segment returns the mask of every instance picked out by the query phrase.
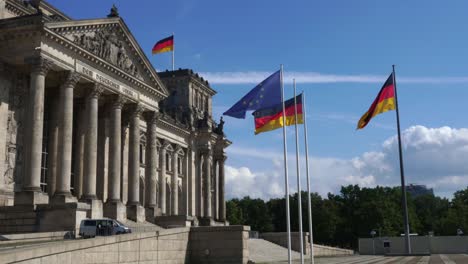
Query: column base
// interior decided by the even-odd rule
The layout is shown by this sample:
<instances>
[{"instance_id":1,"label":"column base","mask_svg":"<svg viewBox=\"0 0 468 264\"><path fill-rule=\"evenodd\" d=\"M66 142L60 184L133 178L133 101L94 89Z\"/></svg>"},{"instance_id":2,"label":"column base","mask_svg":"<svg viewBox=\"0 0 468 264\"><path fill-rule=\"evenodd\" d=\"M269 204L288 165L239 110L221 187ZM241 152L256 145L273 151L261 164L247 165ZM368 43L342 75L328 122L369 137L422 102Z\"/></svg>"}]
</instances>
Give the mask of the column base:
<instances>
[{"instance_id":1,"label":"column base","mask_svg":"<svg viewBox=\"0 0 468 264\"><path fill-rule=\"evenodd\" d=\"M23 191L15 193L14 198L14 205L29 205L33 206L39 204L48 204L49 200L49 196L46 194L42 192L38 191Z\"/></svg>"},{"instance_id":2,"label":"column base","mask_svg":"<svg viewBox=\"0 0 468 264\"><path fill-rule=\"evenodd\" d=\"M96 200L97 198L97 196L95 195L87 195L83 194L80 199L80 202L85 202L90 203L93 201L91 200Z\"/></svg>"},{"instance_id":3,"label":"column base","mask_svg":"<svg viewBox=\"0 0 468 264\"><path fill-rule=\"evenodd\" d=\"M119 221L125 221L127 218L127 209L125 205L120 201L109 201L104 204L104 216L109 218L118 220Z\"/></svg>"},{"instance_id":4,"label":"column base","mask_svg":"<svg viewBox=\"0 0 468 264\"><path fill-rule=\"evenodd\" d=\"M145 217L145 208L140 205L127 205L127 218L136 222L143 222L146 220Z\"/></svg>"},{"instance_id":5,"label":"column base","mask_svg":"<svg viewBox=\"0 0 468 264\"><path fill-rule=\"evenodd\" d=\"M78 202L77 198L71 195L73 194L70 193L57 193L51 198L50 203L55 204L74 203Z\"/></svg>"},{"instance_id":6,"label":"column base","mask_svg":"<svg viewBox=\"0 0 468 264\"><path fill-rule=\"evenodd\" d=\"M87 218L87 215L90 209L90 205L83 203L76 202L74 203L54 204L44 205L39 205L36 210L37 214L39 232L71 231L78 235L80 225L82 220Z\"/></svg>"},{"instance_id":7,"label":"column base","mask_svg":"<svg viewBox=\"0 0 468 264\"><path fill-rule=\"evenodd\" d=\"M89 200L87 203L91 205L91 210L87 212L87 217L92 219L101 218L103 217L103 204L101 200L93 199L94 200Z\"/></svg>"},{"instance_id":8,"label":"column base","mask_svg":"<svg viewBox=\"0 0 468 264\"><path fill-rule=\"evenodd\" d=\"M155 223L155 217L156 217L161 215L161 211L160 208L154 207L148 207L150 208L145 208L145 213L146 221L153 223Z\"/></svg>"},{"instance_id":9,"label":"column base","mask_svg":"<svg viewBox=\"0 0 468 264\"><path fill-rule=\"evenodd\" d=\"M227 221L222 221L216 220L211 217L199 217L199 225L202 226L229 226L229 222Z\"/></svg>"}]
</instances>

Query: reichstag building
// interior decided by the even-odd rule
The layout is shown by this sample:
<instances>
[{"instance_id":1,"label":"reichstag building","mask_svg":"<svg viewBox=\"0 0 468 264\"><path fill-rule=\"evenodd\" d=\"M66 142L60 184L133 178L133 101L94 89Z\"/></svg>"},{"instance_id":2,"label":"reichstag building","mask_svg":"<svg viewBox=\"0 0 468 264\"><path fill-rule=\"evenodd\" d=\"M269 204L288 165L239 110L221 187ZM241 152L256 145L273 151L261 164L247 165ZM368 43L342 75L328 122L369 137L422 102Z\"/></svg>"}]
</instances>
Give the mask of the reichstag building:
<instances>
[{"instance_id":1,"label":"reichstag building","mask_svg":"<svg viewBox=\"0 0 468 264\"><path fill-rule=\"evenodd\" d=\"M82 219L108 217L124 221L149 222L163 226L226 225L224 166L226 158L225 150L231 143L223 133L223 121L215 122L212 117L212 97L216 94L207 81L189 69L161 72L156 72L126 24L114 7L108 15L98 19L74 20L45 1L0 0L0 213L12 220L0 225L0 233L19 233L76 229Z\"/></svg>"}]
</instances>

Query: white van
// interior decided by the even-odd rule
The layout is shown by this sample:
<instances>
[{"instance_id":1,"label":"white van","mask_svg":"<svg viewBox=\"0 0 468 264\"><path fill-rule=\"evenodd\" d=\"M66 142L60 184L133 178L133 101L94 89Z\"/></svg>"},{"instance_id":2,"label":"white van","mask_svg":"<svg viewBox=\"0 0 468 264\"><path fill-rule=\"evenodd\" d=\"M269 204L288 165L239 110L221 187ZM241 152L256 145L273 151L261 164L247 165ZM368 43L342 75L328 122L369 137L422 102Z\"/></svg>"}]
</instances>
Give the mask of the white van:
<instances>
[{"instance_id":1,"label":"white van","mask_svg":"<svg viewBox=\"0 0 468 264\"><path fill-rule=\"evenodd\" d=\"M98 236L106 236L120 234L131 233L131 229L120 222L114 219L106 218L100 219L88 219L82 220L80 225L79 234L81 237L86 238Z\"/></svg>"}]
</instances>

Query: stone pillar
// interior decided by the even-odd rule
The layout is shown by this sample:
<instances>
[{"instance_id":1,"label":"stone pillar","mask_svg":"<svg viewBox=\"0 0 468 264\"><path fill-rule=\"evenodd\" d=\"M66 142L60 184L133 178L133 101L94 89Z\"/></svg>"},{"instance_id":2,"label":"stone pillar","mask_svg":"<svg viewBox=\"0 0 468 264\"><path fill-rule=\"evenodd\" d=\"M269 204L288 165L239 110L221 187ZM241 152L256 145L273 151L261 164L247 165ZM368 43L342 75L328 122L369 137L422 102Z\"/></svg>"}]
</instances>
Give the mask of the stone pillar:
<instances>
[{"instance_id":1,"label":"stone pillar","mask_svg":"<svg viewBox=\"0 0 468 264\"><path fill-rule=\"evenodd\" d=\"M196 163L196 153L194 149L189 147L188 151L187 160L188 165L187 163L188 168L187 172L188 192L187 190L188 202L188 215L193 216L197 215L196 214L196 200L197 200L195 195L196 193L196 168L197 170Z\"/></svg>"},{"instance_id":2,"label":"stone pillar","mask_svg":"<svg viewBox=\"0 0 468 264\"><path fill-rule=\"evenodd\" d=\"M211 183L212 161L212 156L210 152L211 151L209 151L204 154L204 161L205 159L204 168L205 193L204 202L204 217L211 218L212 216L212 202Z\"/></svg>"},{"instance_id":3,"label":"stone pillar","mask_svg":"<svg viewBox=\"0 0 468 264\"><path fill-rule=\"evenodd\" d=\"M218 171L219 181L218 186L219 194L218 192L219 198L219 220L222 221L226 221L226 212L225 191L225 182L224 165L226 158L224 155L218 159Z\"/></svg>"},{"instance_id":4,"label":"stone pillar","mask_svg":"<svg viewBox=\"0 0 468 264\"><path fill-rule=\"evenodd\" d=\"M128 200L128 178L129 169L128 171L129 159L129 130L128 113L124 112L122 114L121 147L121 200L125 205Z\"/></svg>"},{"instance_id":5,"label":"stone pillar","mask_svg":"<svg viewBox=\"0 0 468 264\"><path fill-rule=\"evenodd\" d=\"M129 154L129 175L128 200L127 205L139 205L139 173L140 161L139 157L140 139L140 119L142 108L138 105L131 111L133 111L130 122L130 131Z\"/></svg>"},{"instance_id":6,"label":"stone pillar","mask_svg":"<svg viewBox=\"0 0 468 264\"><path fill-rule=\"evenodd\" d=\"M78 100L76 104L75 110L77 111L77 127L74 129L76 133L75 139L74 156L74 169L73 167L74 175L74 193L77 199L80 199L83 192L83 175L84 175L85 137L86 131L85 133L86 116L85 105L83 100Z\"/></svg>"},{"instance_id":7,"label":"stone pillar","mask_svg":"<svg viewBox=\"0 0 468 264\"><path fill-rule=\"evenodd\" d=\"M159 191L160 189L160 195L159 204L161 209L161 213L162 215L166 215L166 179L165 181L166 173L166 151L167 143L163 143L163 146L161 147L160 158L160 169L159 182L160 186Z\"/></svg>"},{"instance_id":8,"label":"stone pillar","mask_svg":"<svg viewBox=\"0 0 468 264\"><path fill-rule=\"evenodd\" d=\"M108 195L108 202L116 202L120 201L121 197L120 198L121 181L120 183L121 175L121 133L122 129L121 125L122 119L122 108L124 103L124 99L120 96L116 96L113 100L111 107L110 141L109 152L110 152L109 163L109 172Z\"/></svg>"},{"instance_id":9,"label":"stone pillar","mask_svg":"<svg viewBox=\"0 0 468 264\"><path fill-rule=\"evenodd\" d=\"M42 157L43 126L44 114L45 80L47 74L52 65L52 62L41 57L36 57L26 61L33 65L32 66L30 77L30 86L28 108L25 118L25 127L29 128L25 134L25 154L24 161L25 171L23 181L22 192L15 195L15 204L22 205L30 205L49 202L47 196L43 195L40 188L41 163Z\"/></svg>"},{"instance_id":10,"label":"stone pillar","mask_svg":"<svg viewBox=\"0 0 468 264\"><path fill-rule=\"evenodd\" d=\"M72 140L73 130L73 102L74 88L80 78L76 72L70 72L60 89L61 95L61 104L59 126L60 133L59 140L59 150L57 158L58 164L58 168L56 176L56 189L54 194L53 201L58 203L75 202L76 198L72 196L70 189L71 179Z\"/></svg>"},{"instance_id":11,"label":"stone pillar","mask_svg":"<svg viewBox=\"0 0 468 264\"><path fill-rule=\"evenodd\" d=\"M50 100L52 101L50 108L51 107L49 114L49 137L48 142L47 175L47 190L49 197L53 197L56 189L56 184L58 165L59 139L59 124L60 102L60 96L56 96Z\"/></svg>"},{"instance_id":12,"label":"stone pillar","mask_svg":"<svg viewBox=\"0 0 468 264\"><path fill-rule=\"evenodd\" d=\"M139 157L140 139L140 119L141 113L143 109L140 105L135 105L132 111L130 122L130 129L129 152L128 189L127 214L128 218L138 222L145 221L145 215L144 208L139 205L139 177L140 161Z\"/></svg>"},{"instance_id":13,"label":"stone pillar","mask_svg":"<svg viewBox=\"0 0 468 264\"><path fill-rule=\"evenodd\" d=\"M171 198L172 199L171 204L171 215L178 215L178 170L179 166L178 161L178 152L180 147L178 146L177 146L173 153L173 157L172 162L173 166L172 167L172 173L173 171L171 182L172 195Z\"/></svg>"},{"instance_id":14,"label":"stone pillar","mask_svg":"<svg viewBox=\"0 0 468 264\"><path fill-rule=\"evenodd\" d=\"M96 184L97 162L97 147L98 125L98 100L99 96L103 90L103 87L98 84L96 84L89 93L86 100L87 122L86 134L85 141L85 153L84 172L83 191L82 200L90 201L96 199Z\"/></svg>"},{"instance_id":15,"label":"stone pillar","mask_svg":"<svg viewBox=\"0 0 468 264\"><path fill-rule=\"evenodd\" d=\"M202 155L200 152L197 156L198 157L197 164L198 164L197 171L197 183L196 181L197 187L197 193L196 197L197 201L197 209L198 209L197 213L200 217L204 216L204 210L203 206L204 194L204 180L203 178L205 162L203 153Z\"/></svg>"},{"instance_id":16,"label":"stone pillar","mask_svg":"<svg viewBox=\"0 0 468 264\"><path fill-rule=\"evenodd\" d=\"M109 142L110 138L109 134L110 126L110 117L109 113L113 110L106 104L101 106L99 110L98 127L98 136L97 165L96 194L98 199L104 203L108 200L109 180L109 175L108 171L109 165L109 157L110 153L109 148L110 143Z\"/></svg>"},{"instance_id":17,"label":"stone pillar","mask_svg":"<svg viewBox=\"0 0 468 264\"><path fill-rule=\"evenodd\" d=\"M218 165L218 160L216 159L215 158L212 167L212 180L211 184L212 188L212 215L214 219L219 219L219 202L218 197L219 199L218 192Z\"/></svg>"},{"instance_id":18,"label":"stone pillar","mask_svg":"<svg viewBox=\"0 0 468 264\"><path fill-rule=\"evenodd\" d=\"M146 113L147 133L146 154L145 183L146 187L145 192L145 207L147 208L156 209L156 201L157 167L157 161L158 157L157 152L157 146L156 123L158 116L157 110L156 112L150 112Z\"/></svg>"},{"instance_id":19,"label":"stone pillar","mask_svg":"<svg viewBox=\"0 0 468 264\"><path fill-rule=\"evenodd\" d=\"M121 188L122 144L122 108L126 100L121 96L117 95L112 99L110 117L110 135L109 158L109 168L108 197L107 202L104 208L104 214L105 216L119 220L126 220L126 209L121 200Z\"/></svg>"}]
</instances>

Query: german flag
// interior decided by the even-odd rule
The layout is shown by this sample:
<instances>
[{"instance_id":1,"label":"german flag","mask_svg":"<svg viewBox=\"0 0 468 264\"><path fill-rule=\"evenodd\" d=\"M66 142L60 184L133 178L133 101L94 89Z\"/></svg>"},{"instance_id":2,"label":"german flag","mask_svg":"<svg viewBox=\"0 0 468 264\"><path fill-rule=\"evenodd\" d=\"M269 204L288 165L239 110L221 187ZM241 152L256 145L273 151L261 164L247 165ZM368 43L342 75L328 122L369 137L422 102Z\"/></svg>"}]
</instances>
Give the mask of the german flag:
<instances>
[{"instance_id":1,"label":"german flag","mask_svg":"<svg viewBox=\"0 0 468 264\"><path fill-rule=\"evenodd\" d=\"M152 54L162 53L164 52L173 51L174 47L174 37L172 34L172 36L165 38L157 42L154 46L152 50Z\"/></svg>"},{"instance_id":2,"label":"german flag","mask_svg":"<svg viewBox=\"0 0 468 264\"><path fill-rule=\"evenodd\" d=\"M297 111L297 124L303 124L302 105L302 93L295 98L292 98L284 102L285 106L285 112L286 122L283 121L283 107L282 103L275 105L271 107L257 110L253 113L255 122L255 134L257 134L277 129L283 127L284 125L289 126L295 124L295 99L296 99Z\"/></svg>"},{"instance_id":3,"label":"german flag","mask_svg":"<svg viewBox=\"0 0 468 264\"><path fill-rule=\"evenodd\" d=\"M391 110L395 110L395 98L394 81L393 72L388 78L381 89L378 95L372 104L367 112L362 116L357 125L357 129L361 129L365 127L370 121L373 117L381 113Z\"/></svg>"}]
</instances>

